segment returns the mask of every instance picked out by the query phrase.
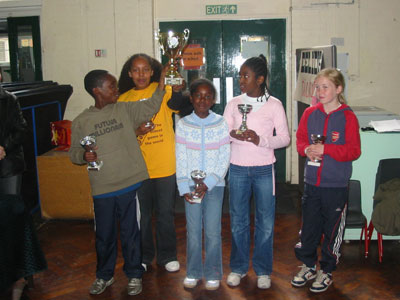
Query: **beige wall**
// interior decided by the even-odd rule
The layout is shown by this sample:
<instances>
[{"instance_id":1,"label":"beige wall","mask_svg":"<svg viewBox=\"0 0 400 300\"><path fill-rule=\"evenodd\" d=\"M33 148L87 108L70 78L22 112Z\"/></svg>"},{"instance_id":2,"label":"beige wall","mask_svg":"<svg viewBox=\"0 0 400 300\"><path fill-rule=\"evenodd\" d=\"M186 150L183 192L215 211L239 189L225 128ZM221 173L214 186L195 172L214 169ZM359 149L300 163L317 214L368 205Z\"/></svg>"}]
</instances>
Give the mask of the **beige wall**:
<instances>
[{"instance_id":1,"label":"beige wall","mask_svg":"<svg viewBox=\"0 0 400 300\"><path fill-rule=\"evenodd\" d=\"M152 5L151 1L143 0L43 0L42 6L41 25L43 64L43 73L44 79L50 79L57 82L72 84L74 92L68 103L64 119L72 119L84 109L94 102L88 95L83 86L83 79L86 73L93 69L107 69L117 77L126 59L131 55L138 52L153 54L153 47L152 34L153 30ZM105 50L105 57L95 57L95 49Z\"/></svg>"},{"instance_id":2,"label":"beige wall","mask_svg":"<svg viewBox=\"0 0 400 300\"><path fill-rule=\"evenodd\" d=\"M287 21L287 112L293 138L296 128L296 104L292 100L295 83L295 49L299 48L331 44L331 38L341 38L344 43L336 48L339 53L348 53L348 101L350 105L374 105L400 114L400 102L398 98L398 72L400 65L399 51L400 43L398 36L400 29L400 0L336 0L239 0L233 1L171 0L42 0L41 23L43 66L44 79L70 84L75 88L68 105L65 118L72 119L92 102L82 86L83 76L90 70L96 68L106 68L117 76L123 63L129 55L140 52L158 56L158 49L154 44L153 32L159 21L178 21L191 20L283 18ZM238 5L238 14L226 16L206 16L205 11L206 4L234 4ZM287 150L287 180L297 184L297 154L294 146ZM94 58L94 49L106 49L106 57ZM41 0L25 0L36 3ZM342 4L323 4L335 2Z\"/></svg>"}]
</instances>

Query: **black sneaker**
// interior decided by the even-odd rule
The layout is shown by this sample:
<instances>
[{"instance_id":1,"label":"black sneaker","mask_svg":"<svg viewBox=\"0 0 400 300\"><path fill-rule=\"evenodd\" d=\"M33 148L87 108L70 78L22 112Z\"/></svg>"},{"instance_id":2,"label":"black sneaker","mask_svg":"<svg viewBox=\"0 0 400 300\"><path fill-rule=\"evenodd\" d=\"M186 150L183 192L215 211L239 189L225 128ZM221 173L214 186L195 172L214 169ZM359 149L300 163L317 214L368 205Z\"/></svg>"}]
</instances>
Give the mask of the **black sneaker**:
<instances>
[{"instance_id":1,"label":"black sneaker","mask_svg":"<svg viewBox=\"0 0 400 300\"><path fill-rule=\"evenodd\" d=\"M328 273L324 273L321 269L317 272L317 276L310 289L311 292L317 293L326 291L328 288L333 282L332 278L332 274Z\"/></svg>"},{"instance_id":2,"label":"black sneaker","mask_svg":"<svg viewBox=\"0 0 400 300\"><path fill-rule=\"evenodd\" d=\"M301 267L301 269L298 274L295 275L291 282L292 285L296 287L300 287L304 286L307 282L308 281L313 279L316 278L317 274L315 267L313 268L308 268L304 263Z\"/></svg>"}]
</instances>

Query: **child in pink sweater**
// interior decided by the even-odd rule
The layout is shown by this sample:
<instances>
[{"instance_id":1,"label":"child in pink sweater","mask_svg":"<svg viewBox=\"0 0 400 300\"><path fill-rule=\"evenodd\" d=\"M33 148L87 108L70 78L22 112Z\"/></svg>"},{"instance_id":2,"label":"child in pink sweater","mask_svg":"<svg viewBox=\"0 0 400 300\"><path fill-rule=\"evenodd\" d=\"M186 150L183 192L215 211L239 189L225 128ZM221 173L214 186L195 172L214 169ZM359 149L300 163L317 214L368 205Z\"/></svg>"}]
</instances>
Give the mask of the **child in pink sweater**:
<instances>
[{"instance_id":1,"label":"child in pink sweater","mask_svg":"<svg viewBox=\"0 0 400 300\"><path fill-rule=\"evenodd\" d=\"M285 147L289 144L290 139L285 112L282 103L268 92L266 80L268 71L265 57L261 55L258 57L252 57L245 61L240 70L240 88L243 94L234 98L227 104L224 114L230 131L231 141L231 155L229 173L229 198L232 238L232 246L230 262L231 272L227 279L227 284L231 286L237 286L248 271L249 265L250 239L250 200L253 193L255 204L255 242L253 258L253 267L257 277L257 288L266 289L271 285L270 275L272 271L273 237L275 209L274 166L275 159L274 149ZM238 109L238 104L248 104L253 107L247 118L248 129L243 132L237 131L242 121L242 116Z\"/></svg>"}]
</instances>

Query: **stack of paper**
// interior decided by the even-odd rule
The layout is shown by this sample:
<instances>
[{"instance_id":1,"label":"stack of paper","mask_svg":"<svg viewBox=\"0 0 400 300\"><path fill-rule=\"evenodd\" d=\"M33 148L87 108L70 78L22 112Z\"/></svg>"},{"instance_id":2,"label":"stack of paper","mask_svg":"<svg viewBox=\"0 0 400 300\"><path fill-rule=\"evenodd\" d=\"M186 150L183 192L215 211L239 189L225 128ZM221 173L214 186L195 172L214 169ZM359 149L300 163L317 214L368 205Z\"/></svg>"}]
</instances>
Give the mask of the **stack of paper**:
<instances>
[{"instance_id":1,"label":"stack of paper","mask_svg":"<svg viewBox=\"0 0 400 300\"><path fill-rule=\"evenodd\" d=\"M374 130L378 132L378 133L385 132L400 132L400 120L394 119L392 120L372 121L369 124L370 126L374 128Z\"/></svg>"}]
</instances>

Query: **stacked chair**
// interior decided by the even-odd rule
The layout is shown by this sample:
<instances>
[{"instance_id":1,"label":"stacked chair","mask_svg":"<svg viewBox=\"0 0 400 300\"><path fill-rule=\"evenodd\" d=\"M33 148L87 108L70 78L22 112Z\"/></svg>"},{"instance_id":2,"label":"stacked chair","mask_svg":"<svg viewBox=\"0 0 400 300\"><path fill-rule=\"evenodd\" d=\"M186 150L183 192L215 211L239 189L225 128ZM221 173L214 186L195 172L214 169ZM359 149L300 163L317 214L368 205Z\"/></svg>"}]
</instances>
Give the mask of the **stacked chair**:
<instances>
[{"instance_id":1,"label":"stacked chair","mask_svg":"<svg viewBox=\"0 0 400 300\"><path fill-rule=\"evenodd\" d=\"M368 253L367 220L365 216L362 211L361 198L361 188L360 181L356 180L350 180L349 183L348 205L346 219L346 223L345 227L351 229L358 228L362 228L360 239L361 242L364 235L364 254L367 259Z\"/></svg>"}]
</instances>

